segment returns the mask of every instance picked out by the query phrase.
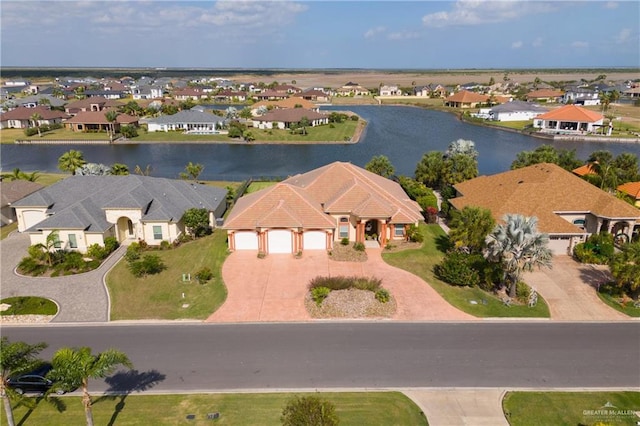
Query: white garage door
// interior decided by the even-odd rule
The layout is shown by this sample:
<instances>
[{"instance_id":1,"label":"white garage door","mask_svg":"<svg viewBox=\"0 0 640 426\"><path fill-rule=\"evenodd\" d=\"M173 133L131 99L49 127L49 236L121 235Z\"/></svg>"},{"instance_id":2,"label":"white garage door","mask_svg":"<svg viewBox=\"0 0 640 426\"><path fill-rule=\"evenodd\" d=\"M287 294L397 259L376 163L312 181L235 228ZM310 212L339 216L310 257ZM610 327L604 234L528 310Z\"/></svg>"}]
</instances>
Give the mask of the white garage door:
<instances>
[{"instance_id":1,"label":"white garage door","mask_svg":"<svg viewBox=\"0 0 640 426\"><path fill-rule=\"evenodd\" d=\"M287 230L269 230L268 233L268 249L269 253L292 253L292 235L291 231Z\"/></svg>"},{"instance_id":2,"label":"white garage door","mask_svg":"<svg viewBox=\"0 0 640 426\"><path fill-rule=\"evenodd\" d=\"M29 228L45 219L45 215L40 211L31 211L27 210L22 212L22 216L24 224L24 228L20 230L23 231Z\"/></svg>"},{"instance_id":3,"label":"white garage door","mask_svg":"<svg viewBox=\"0 0 640 426\"><path fill-rule=\"evenodd\" d=\"M323 231L306 231L303 235L303 246L304 250L326 250L326 233Z\"/></svg>"},{"instance_id":4,"label":"white garage door","mask_svg":"<svg viewBox=\"0 0 640 426\"><path fill-rule=\"evenodd\" d=\"M258 237L256 232L250 232L244 231L246 232L237 232L234 234L235 242L235 250L258 250Z\"/></svg>"},{"instance_id":5,"label":"white garage door","mask_svg":"<svg viewBox=\"0 0 640 426\"><path fill-rule=\"evenodd\" d=\"M551 238L549 241L548 247L552 252L553 254L558 255L568 255L567 250L570 243L570 238L563 239L557 238Z\"/></svg>"}]
</instances>

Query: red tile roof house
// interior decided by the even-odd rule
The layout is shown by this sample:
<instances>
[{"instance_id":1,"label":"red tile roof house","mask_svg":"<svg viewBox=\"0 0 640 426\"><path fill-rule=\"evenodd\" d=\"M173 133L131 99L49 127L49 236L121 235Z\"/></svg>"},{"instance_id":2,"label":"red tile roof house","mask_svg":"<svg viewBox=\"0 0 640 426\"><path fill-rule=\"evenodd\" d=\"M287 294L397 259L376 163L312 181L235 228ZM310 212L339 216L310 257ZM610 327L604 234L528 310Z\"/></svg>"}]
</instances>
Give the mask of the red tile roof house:
<instances>
[{"instance_id":1,"label":"red tile roof house","mask_svg":"<svg viewBox=\"0 0 640 426\"><path fill-rule=\"evenodd\" d=\"M291 177L273 186L240 198L222 227L227 230L229 250L252 250L258 253L298 253L307 250L331 250L337 241L347 238L351 241L363 242L368 239L376 239L383 247L391 240L405 240L408 226L417 224L424 219L420 208L403 190L398 183L367 171L349 163L335 162L309 172Z\"/></svg>"},{"instance_id":2,"label":"red tile roof house","mask_svg":"<svg viewBox=\"0 0 640 426\"><path fill-rule=\"evenodd\" d=\"M589 183L570 172L554 164L542 163L489 176L481 176L456 185L457 197L450 201L454 208L460 210L467 206L474 206L489 209L496 221L501 221L503 216L510 213L537 217L539 230L550 235L550 247L555 254L570 254L576 244L583 241L591 234L606 231L615 235L622 234L628 239L640 231L640 210Z\"/></svg>"},{"instance_id":3,"label":"red tile roof house","mask_svg":"<svg viewBox=\"0 0 640 426\"><path fill-rule=\"evenodd\" d=\"M93 111L101 111L108 108L116 108L123 105L123 103L115 100L109 99L103 97L97 96L95 97L91 97L71 102L65 106L65 111L69 114L76 114L80 112Z\"/></svg>"},{"instance_id":4,"label":"red tile roof house","mask_svg":"<svg viewBox=\"0 0 640 426\"><path fill-rule=\"evenodd\" d=\"M275 109L261 116L255 117L253 119L253 127L261 129L283 129L290 128L292 123L299 123L303 118L307 118L311 127L328 124L329 119L327 114L319 113L315 111L302 108L289 108L285 109Z\"/></svg>"},{"instance_id":5,"label":"red tile roof house","mask_svg":"<svg viewBox=\"0 0 640 426\"><path fill-rule=\"evenodd\" d=\"M617 187L617 191L619 191L625 194L630 197L633 201L636 207L640 208L640 181L635 182L629 182L621 185Z\"/></svg>"},{"instance_id":6,"label":"red tile roof house","mask_svg":"<svg viewBox=\"0 0 640 426\"><path fill-rule=\"evenodd\" d=\"M90 111L86 112L81 112L64 122L64 126L74 131L86 132L91 131L110 131L111 124L107 119L105 115L107 111ZM119 113L114 124L114 131L119 133L121 125L129 125L138 126L138 118L125 114Z\"/></svg>"},{"instance_id":7,"label":"red tile roof house","mask_svg":"<svg viewBox=\"0 0 640 426\"><path fill-rule=\"evenodd\" d=\"M286 99L271 101L263 101L257 102L250 106L251 111L254 116L259 115L262 106L270 110L274 109L301 108L314 111L319 112L319 107L312 102L298 97L291 97Z\"/></svg>"},{"instance_id":8,"label":"red tile roof house","mask_svg":"<svg viewBox=\"0 0 640 426\"><path fill-rule=\"evenodd\" d=\"M564 134L576 134L593 133L602 127L604 119L603 115L594 111L591 111L575 105L567 105L538 116L534 119L533 124L534 128L539 128L541 132L545 133Z\"/></svg>"},{"instance_id":9,"label":"red tile roof house","mask_svg":"<svg viewBox=\"0 0 640 426\"><path fill-rule=\"evenodd\" d=\"M462 90L444 99L444 105L447 106L457 108L474 108L481 104L485 104L489 101L490 97L486 95L476 93L464 90Z\"/></svg>"},{"instance_id":10,"label":"red tile roof house","mask_svg":"<svg viewBox=\"0 0 640 426\"><path fill-rule=\"evenodd\" d=\"M38 121L38 125L45 125L57 123L62 123L63 119L69 118L67 114L61 111L53 110L43 106L39 106L34 108L19 107L5 113L0 114L0 129L11 128L28 128L34 126L31 117L35 114L39 114L41 118Z\"/></svg>"}]
</instances>

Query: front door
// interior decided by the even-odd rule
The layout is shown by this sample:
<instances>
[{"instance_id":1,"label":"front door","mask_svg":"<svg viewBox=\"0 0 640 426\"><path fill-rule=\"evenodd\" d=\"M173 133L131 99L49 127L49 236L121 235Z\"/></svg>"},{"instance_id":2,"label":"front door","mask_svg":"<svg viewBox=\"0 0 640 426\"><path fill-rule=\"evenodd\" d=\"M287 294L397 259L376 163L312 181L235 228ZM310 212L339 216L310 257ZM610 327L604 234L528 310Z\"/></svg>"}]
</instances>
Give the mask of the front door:
<instances>
[{"instance_id":1,"label":"front door","mask_svg":"<svg viewBox=\"0 0 640 426\"><path fill-rule=\"evenodd\" d=\"M378 225L379 221L377 220L370 220L366 222L365 227L365 239L368 240L377 240L378 236L379 236Z\"/></svg>"}]
</instances>

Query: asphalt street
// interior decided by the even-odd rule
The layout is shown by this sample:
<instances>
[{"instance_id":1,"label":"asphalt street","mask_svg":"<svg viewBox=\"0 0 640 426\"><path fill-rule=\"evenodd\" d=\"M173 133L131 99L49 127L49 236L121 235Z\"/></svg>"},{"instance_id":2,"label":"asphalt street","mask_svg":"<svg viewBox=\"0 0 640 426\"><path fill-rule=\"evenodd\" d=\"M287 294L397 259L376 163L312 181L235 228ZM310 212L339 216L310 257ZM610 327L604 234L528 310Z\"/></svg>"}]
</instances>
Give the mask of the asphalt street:
<instances>
[{"instance_id":1,"label":"asphalt street","mask_svg":"<svg viewBox=\"0 0 640 426\"><path fill-rule=\"evenodd\" d=\"M497 387L512 388L562 388L585 387L640 388L640 323L557 323L522 322L445 323L401 323L363 322L295 324L175 324L18 327L2 326L2 336L31 343L46 341L50 346L42 355L47 359L61 346L90 346L96 353L112 346L126 352L134 364L136 372L118 376L108 383L98 382L91 386L96 390L128 390L140 387L155 391L203 391L267 389L456 387L461 388Z\"/></svg>"}]
</instances>

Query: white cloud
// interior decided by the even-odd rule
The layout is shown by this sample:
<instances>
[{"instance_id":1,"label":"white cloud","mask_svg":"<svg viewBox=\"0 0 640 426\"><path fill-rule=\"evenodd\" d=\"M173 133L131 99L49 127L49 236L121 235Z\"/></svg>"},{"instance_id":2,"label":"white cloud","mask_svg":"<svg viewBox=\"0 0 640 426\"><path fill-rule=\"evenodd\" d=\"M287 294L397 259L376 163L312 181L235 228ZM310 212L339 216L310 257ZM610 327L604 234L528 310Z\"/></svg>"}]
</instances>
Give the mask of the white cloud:
<instances>
[{"instance_id":1,"label":"white cloud","mask_svg":"<svg viewBox=\"0 0 640 426\"><path fill-rule=\"evenodd\" d=\"M420 34L416 32L404 31L400 32L390 33L387 38L390 40L405 40L416 39L420 38Z\"/></svg>"},{"instance_id":2,"label":"white cloud","mask_svg":"<svg viewBox=\"0 0 640 426\"><path fill-rule=\"evenodd\" d=\"M543 42L543 39L540 37L538 37L532 41L532 46L537 48L542 46Z\"/></svg>"},{"instance_id":3,"label":"white cloud","mask_svg":"<svg viewBox=\"0 0 640 426\"><path fill-rule=\"evenodd\" d=\"M617 44L623 44L625 43L631 39L631 33L632 35L631 29L626 28L622 28L615 38Z\"/></svg>"},{"instance_id":4,"label":"white cloud","mask_svg":"<svg viewBox=\"0 0 640 426\"><path fill-rule=\"evenodd\" d=\"M458 0L454 5L452 11L442 11L426 15L422 19L424 26L441 27L457 25L461 26L468 25L466 26L503 22L538 13L545 13L555 9L553 3L533 1L503 0L504 1L486 0Z\"/></svg>"},{"instance_id":5,"label":"white cloud","mask_svg":"<svg viewBox=\"0 0 640 426\"><path fill-rule=\"evenodd\" d=\"M519 49L523 47L523 42L521 41L513 41L511 45L512 49Z\"/></svg>"},{"instance_id":6,"label":"white cloud","mask_svg":"<svg viewBox=\"0 0 640 426\"><path fill-rule=\"evenodd\" d=\"M383 26L377 26L379 27L372 28L366 31L364 35L364 38L369 39L374 38L379 34L384 33L387 29Z\"/></svg>"},{"instance_id":7,"label":"white cloud","mask_svg":"<svg viewBox=\"0 0 640 426\"><path fill-rule=\"evenodd\" d=\"M585 41L575 41L571 43L571 47L583 49L589 47L589 43Z\"/></svg>"},{"instance_id":8,"label":"white cloud","mask_svg":"<svg viewBox=\"0 0 640 426\"><path fill-rule=\"evenodd\" d=\"M604 3L604 7L608 9L614 9L618 8L618 2L613 1L609 1Z\"/></svg>"}]
</instances>

